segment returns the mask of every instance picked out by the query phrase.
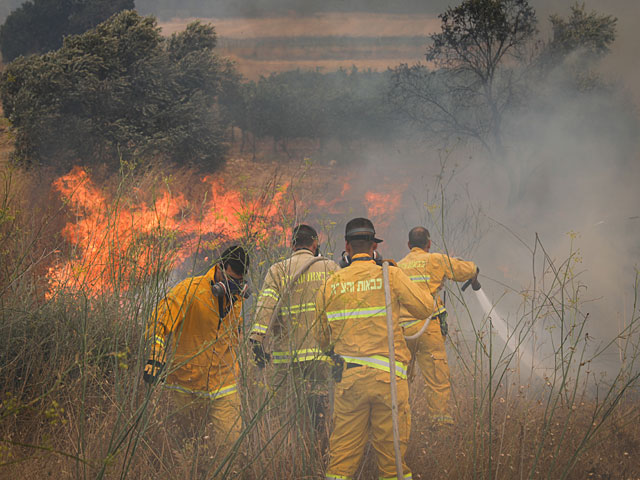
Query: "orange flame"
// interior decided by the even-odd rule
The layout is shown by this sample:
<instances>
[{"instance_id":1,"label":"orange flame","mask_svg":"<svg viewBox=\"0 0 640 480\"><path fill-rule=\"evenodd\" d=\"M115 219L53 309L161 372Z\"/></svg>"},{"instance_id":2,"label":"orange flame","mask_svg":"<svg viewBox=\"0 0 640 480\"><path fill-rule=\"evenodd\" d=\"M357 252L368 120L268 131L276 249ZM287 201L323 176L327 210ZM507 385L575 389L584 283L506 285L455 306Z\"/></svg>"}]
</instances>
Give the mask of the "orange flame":
<instances>
[{"instance_id":1,"label":"orange flame","mask_svg":"<svg viewBox=\"0 0 640 480\"><path fill-rule=\"evenodd\" d=\"M135 202L130 198L111 199L97 188L82 168L76 166L71 172L55 181L53 186L77 218L63 228L62 235L75 251L70 260L61 262L49 268L48 277L50 292L66 289L97 294L118 289L127 290L136 281L161 269L179 266L199 248L215 248L225 241L249 237L259 241L279 232L272 224L287 210L286 195L290 185L284 184L271 198L245 199L239 192L225 189L223 182L215 177L204 177L201 182L208 184L208 199L203 205L200 216L194 213L194 207L183 195L162 191L159 197L149 202ZM202 239L212 238L203 245Z\"/></svg>"},{"instance_id":2,"label":"orange flame","mask_svg":"<svg viewBox=\"0 0 640 480\"><path fill-rule=\"evenodd\" d=\"M365 197L367 204L367 213L369 218L376 224L376 228L382 230L389 227L395 215L399 209L402 203L402 190L396 190L392 192L385 193L369 191L365 193Z\"/></svg>"}]
</instances>

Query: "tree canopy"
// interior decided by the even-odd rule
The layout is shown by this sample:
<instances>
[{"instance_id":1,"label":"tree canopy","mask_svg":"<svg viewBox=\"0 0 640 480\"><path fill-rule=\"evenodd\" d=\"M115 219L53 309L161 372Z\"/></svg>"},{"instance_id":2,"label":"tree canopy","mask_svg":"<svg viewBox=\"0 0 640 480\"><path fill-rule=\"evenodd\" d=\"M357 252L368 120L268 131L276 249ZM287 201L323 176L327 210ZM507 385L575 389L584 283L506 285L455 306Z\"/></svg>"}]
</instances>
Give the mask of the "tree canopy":
<instances>
[{"instance_id":1,"label":"tree canopy","mask_svg":"<svg viewBox=\"0 0 640 480\"><path fill-rule=\"evenodd\" d=\"M166 39L161 36L154 18L141 16L132 11L124 11L83 34L66 37L61 49L44 54L18 58L8 66L0 79L0 92L5 114L16 130L16 158L28 164L50 164L65 168L72 164L102 162L117 166L120 158L153 158L157 156L178 162L205 165L214 168L223 161L224 146L222 139L224 129L217 107L217 98L224 78L233 74L232 65L219 59L214 53L216 35L213 27L196 22L189 25L185 31Z\"/></svg>"},{"instance_id":2,"label":"tree canopy","mask_svg":"<svg viewBox=\"0 0 640 480\"><path fill-rule=\"evenodd\" d=\"M11 12L0 29L0 51L5 64L22 55L47 52L61 47L64 35L81 33L105 20L115 13L127 9L134 9L134 0L29 0Z\"/></svg>"}]
</instances>

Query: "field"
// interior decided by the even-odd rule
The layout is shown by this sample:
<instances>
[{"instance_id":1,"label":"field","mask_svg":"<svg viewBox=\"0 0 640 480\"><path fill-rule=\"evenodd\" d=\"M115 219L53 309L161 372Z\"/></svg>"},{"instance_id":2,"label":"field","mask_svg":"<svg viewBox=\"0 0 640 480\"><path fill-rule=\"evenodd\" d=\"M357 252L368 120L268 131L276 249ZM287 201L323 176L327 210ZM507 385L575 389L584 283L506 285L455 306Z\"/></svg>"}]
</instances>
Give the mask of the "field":
<instances>
[{"instance_id":1,"label":"field","mask_svg":"<svg viewBox=\"0 0 640 480\"><path fill-rule=\"evenodd\" d=\"M349 69L353 67L383 71L400 63L415 63L424 60L427 36L438 28L438 19L424 15L340 14L321 14L308 17L285 17L250 19L199 19L204 22L212 22L219 36L220 53L236 61L240 73L251 79L274 72L302 69L333 71L339 68ZM164 35L169 35L184 28L192 19L178 19L159 24Z\"/></svg>"}]
</instances>

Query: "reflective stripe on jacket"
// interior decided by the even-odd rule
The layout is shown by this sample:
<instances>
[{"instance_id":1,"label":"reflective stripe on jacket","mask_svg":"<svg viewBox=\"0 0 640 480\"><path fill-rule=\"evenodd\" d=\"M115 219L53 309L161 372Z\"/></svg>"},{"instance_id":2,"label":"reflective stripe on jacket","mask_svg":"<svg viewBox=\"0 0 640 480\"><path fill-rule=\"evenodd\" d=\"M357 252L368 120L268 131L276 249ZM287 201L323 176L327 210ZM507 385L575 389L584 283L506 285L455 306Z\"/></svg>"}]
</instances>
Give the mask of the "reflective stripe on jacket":
<instances>
[{"instance_id":1,"label":"reflective stripe on jacket","mask_svg":"<svg viewBox=\"0 0 640 480\"><path fill-rule=\"evenodd\" d=\"M159 303L149 321L146 335L152 345L151 358L161 362L166 362L169 374L166 383L182 390L211 396L213 392L218 392L235 385L238 366L236 355L236 348L239 342L239 328L241 320L242 296L235 296L232 305L227 297L216 297L212 295L210 283L214 278L216 267L212 267L205 275L185 279L172 288L163 300ZM228 313L220 320L220 307Z\"/></svg>"},{"instance_id":2,"label":"reflective stripe on jacket","mask_svg":"<svg viewBox=\"0 0 640 480\"><path fill-rule=\"evenodd\" d=\"M296 251L288 258L271 266L265 278L262 289L258 297L255 320L250 333L251 339L268 343L267 350L272 351L272 363L287 363L291 361L326 360L317 346L313 331L316 320L316 312L315 301L317 292L331 274L340 267L330 259L321 259L310 265L291 286L291 279L315 257L308 249L301 249ZM281 299L278 314L270 325L275 308Z\"/></svg>"},{"instance_id":3,"label":"reflective stripe on jacket","mask_svg":"<svg viewBox=\"0 0 640 480\"><path fill-rule=\"evenodd\" d=\"M382 283L382 268L372 260L355 261L349 266L337 272L327 280L326 284L318 293L316 304L318 319L317 335L320 347L325 351L332 347L336 353L346 358L350 357L359 358L368 357L378 359L382 356L388 364L389 353L385 302L385 295ZM415 317L426 318L432 313L434 305L433 299L429 292L416 286L399 268L389 267L389 276L391 292L396 362L409 363L410 354L403 337L402 329L399 323L399 306L404 305ZM368 256L360 254L354 256L354 260Z\"/></svg>"}]
</instances>

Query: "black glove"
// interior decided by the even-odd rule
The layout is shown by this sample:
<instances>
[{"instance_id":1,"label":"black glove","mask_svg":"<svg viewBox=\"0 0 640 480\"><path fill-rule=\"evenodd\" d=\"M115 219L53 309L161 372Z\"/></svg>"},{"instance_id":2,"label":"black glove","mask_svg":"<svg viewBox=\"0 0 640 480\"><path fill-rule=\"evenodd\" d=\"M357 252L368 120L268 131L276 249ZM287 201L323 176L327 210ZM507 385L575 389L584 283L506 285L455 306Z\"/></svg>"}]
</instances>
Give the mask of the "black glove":
<instances>
[{"instance_id":1,"label":"black glove","mask_svg":"<svg viewBox=\"0 0 640 480\"><path fill-rule=\"evenodd\" d=\"M332 377L336 383L341 383L344 367L344 360L341 356L331 351L327 354L330 359L330 363L331 367Z\"/></svg>"},{"instance_id":2,"label":"black glove","mask_svg":"<svg viewBox=\"0 0 640 480\"><path fill-rule=\"evenodd\" d=\"M477 269L475 277L472 279L471 284L473 290L476 291L480 289L481 287L480 283L477 278L479 273L479 269L477 266Z\"/></svg>"},{"instance_id":3,"label":"black glove","mask_svg":"<svg viewBox=\"0 0 640 480\"><path fill-rule=\"evenodd\" d=\"M448 324L446 320L447 316L447 312L446 311L442 313L438 316L438 318L440 323L440 327L441 333L443 337L446 337L448 333Z\"/></svg>"},{"instance_id":4,"label":"black glove","mask_svg":"<svg viewBox=\"0 0 640 480\"><path fill-rule=\"evenodd\" d=\"M252 345L252 349L254 357L254 362L259 369L263 369L270 360L270 355L264 351L264 348L262 342L253 339L249 339Z\"/></svg>"},{"instance_id":5,"label":"black glove","mask_svg":"<svg viewBox=\"0 0 640 480\"><path fill-rule=\"evenodd\" d=\"M157 383L160 374L164 368L165 363L154 360L148 360L144 368L143 377L144 382L148 384L153 384Z\"/></svg>"}]
</instances>

